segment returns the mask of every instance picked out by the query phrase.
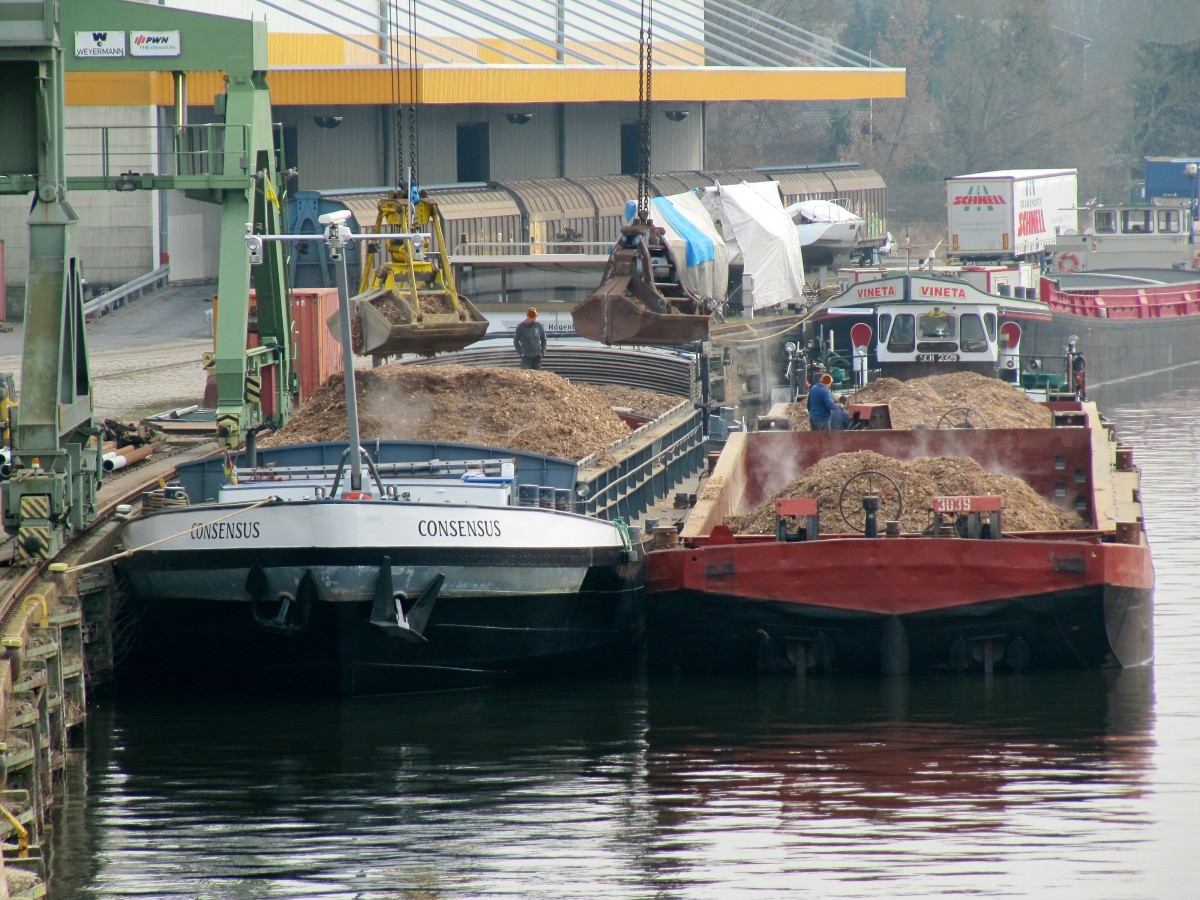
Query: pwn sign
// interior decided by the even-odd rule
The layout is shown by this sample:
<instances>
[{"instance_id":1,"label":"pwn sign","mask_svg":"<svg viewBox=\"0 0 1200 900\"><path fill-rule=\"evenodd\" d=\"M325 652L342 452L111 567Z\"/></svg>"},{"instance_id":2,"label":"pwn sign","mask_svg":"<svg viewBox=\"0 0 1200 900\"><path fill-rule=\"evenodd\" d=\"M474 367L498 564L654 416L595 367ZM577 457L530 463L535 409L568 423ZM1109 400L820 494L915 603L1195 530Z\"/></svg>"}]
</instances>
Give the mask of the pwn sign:
<instances>
[{"instance_id":1,"label":"pwn sign","mask_svg":"<svg viewBox=\"0 0 1200 900\"><path fill-rule=\"evenodd\" d=\"M130 55L136 57L178 57L181 52L180 31L135 31L130 33Z\"/></svg>"}]
</instances>

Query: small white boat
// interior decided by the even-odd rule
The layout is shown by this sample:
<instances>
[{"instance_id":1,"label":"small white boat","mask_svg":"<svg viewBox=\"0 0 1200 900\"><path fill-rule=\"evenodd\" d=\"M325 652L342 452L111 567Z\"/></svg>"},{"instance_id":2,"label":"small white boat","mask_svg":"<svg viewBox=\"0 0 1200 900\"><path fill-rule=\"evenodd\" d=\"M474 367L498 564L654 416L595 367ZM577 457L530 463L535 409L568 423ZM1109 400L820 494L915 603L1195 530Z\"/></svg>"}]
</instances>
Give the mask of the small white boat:
<instances>
[{"instance_id":1,"label":"small white boat","mask_svg":"<svg viewBox=\"0 0 1200 900\"><path fill-rule=\"evenodd\" d=\"M860 238L865 222L861 217L831 200L805 200L790 205L784 209L796 225L797 232L806 262L810 264L828 262L853 252Z\"/></svg>"},{"instance_id":2,"label":"small white boat","mask_svg":"<svg viewBox=\"0 0 1200 900\"><path fill-rule=\"evenodd\" d=\"M1186 270L1195 274L1200 268L1200 246L1196 242L1196 227L1187 201L1162 200L1154 203L1087 206L1080 210L1081 229L1067 231L1046 247L1045 255L1047 275L1054 277L1085 272L1107 272L1115 270L1146 269Z\"/></svg>"}]
</instances>

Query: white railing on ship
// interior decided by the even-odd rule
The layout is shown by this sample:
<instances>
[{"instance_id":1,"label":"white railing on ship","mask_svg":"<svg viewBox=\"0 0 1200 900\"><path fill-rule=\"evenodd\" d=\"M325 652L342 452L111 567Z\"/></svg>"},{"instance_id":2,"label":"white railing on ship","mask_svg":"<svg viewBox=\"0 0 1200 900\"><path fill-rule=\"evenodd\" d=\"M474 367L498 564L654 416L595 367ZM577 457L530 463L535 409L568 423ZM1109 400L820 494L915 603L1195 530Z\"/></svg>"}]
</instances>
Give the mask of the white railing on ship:
<instances>
[{"instance_id":1,"label":"white railing on ship","mask_svg":"<svg viewBox=\"0 0 1200 900\"><path fill-rule=\"evenodd\" d=\"M380 476L452 476L475 472L490 477L500 477L504 463L513 463L513 459L447 460L432 459L427 461L376 463L375 468ZM249 467L243 470L240 477L250 480L302 480L332 477L340 466L333 465L265 466Z\"/></svg>"}]
</instances>

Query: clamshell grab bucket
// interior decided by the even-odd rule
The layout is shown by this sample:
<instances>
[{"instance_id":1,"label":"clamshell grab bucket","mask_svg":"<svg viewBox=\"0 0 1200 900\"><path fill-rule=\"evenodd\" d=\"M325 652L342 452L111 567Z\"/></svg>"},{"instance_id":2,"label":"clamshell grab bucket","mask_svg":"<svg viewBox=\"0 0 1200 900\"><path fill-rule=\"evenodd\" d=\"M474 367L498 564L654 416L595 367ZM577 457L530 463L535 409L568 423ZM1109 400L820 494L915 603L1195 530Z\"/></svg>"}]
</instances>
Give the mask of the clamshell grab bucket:
<instances>
[{"instance_id":1,"label":"clamshell grab bucket","mask_svg":"<svg viewBox=\"0 0 1200 900\"><path fill-rule=\"evenodd\" d=\"M378 203L375 233L396 236L368 244L360 292L350 300L352 351L359 355L389 356L407 353L429 355L460 350L483 338L490 323L468 299L457 292L443 234L441 215L435 200L422 191L418 202L413 203L410 195L393 191ZM340 313L330 317L327 323L336 338L341 342Z\"/></svg>"},{"instance_id":2,"label":"clamshell grab bucket","mask_svg":"<svg viewBox=\"0 0 1200 900\"><path fill-rule=\"evenodd\" d=\"M460 350L480 340L488 329L488 320L461 294L455 298L443 291L418 292L415 302L389 288L381 289L361 294L351 299L352 319L351 324L352 350L359 355L427 354ZM330 317L327 324L336 338L341 339L339 313Z\"/></svg>"},{"instance_id":3,"label":"clamshell grab bucket","mask_svg":"<svg viewBox=\"0 0 1200 900\"><path fill-rule=\"evenodd\" d=\"M571 310L576 334L609 345L631 344L677 346L705 339L709 332L710 315L681 313L672 308L665 312L653 311L641 297L649 291L644 282L631 276L623 276L606 281L592 296Z\"/></svg>"},{"instance_id":4,"label":"clamshell grab bucket","mask_svg":"<svg viewBox=\"0 0 1200 900\"><path fill-rule=\"evenodd\" d=\"M590 297L572 309L573 328L581 336L607 344L644 344L676 346L702 340L708 335L711 316L701 300L680 283L675 262L662 239L662 231L647 220L622 227L621 237L609 258L601 285Z\"/></svg>"}]
</instances>

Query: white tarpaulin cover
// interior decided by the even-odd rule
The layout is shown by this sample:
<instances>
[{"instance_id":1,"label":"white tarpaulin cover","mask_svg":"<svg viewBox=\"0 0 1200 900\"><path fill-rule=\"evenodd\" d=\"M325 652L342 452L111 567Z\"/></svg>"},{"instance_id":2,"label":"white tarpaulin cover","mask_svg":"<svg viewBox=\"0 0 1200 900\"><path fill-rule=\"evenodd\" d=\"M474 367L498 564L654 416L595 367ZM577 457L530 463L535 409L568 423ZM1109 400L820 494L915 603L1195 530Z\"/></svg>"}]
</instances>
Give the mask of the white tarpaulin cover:
<instances>
[{"instance_id":1,"label":"white tarpaulin cover","mask_svg":"<svg viewBox=\"0 0 1200 900\"><path fill-rule=\"evenodd\" d=\"M775 182L762 182L717 186L706 191L702 201L727 244L730 263L742 262L745 274L751 276L753 287L752 310L801 302L805 285L801 249L795 225L784 209Z\"/></svg>"},{"instance_id":2,"label":"white tarpaulin cover","mask_svg":"<svg viewBox=\"0 0 1200 900\"><path fill-rule=\"evenodd\" d=\"M651 216L655 225L664 228L664 237L680 268L680 280L685 287L702 299L723 302L728 289L728 264L726 247L711 218L695 193L688 192L666 197L656 197L651 201L653 208Z\"/></svg>"},{"instance_id":3,"label":"white tarpaulin cover","mask_svg":"<svg viewBox=\"0 0 1200 900\"><path fill-rule=\"evenodd\" d=\"M864 220L856 214L834 202L825 200L805 200L790 205L784 210L796 224L797 233L802 248L812 248L819 255L809 257L810 264L824 251L831 255L851 252L857 244Z\"/></svg>"},{"instance_id":4,"label":"white tarpaulin cover","mask_svg":"<svg viewBox=\"0 0 1200 900\"><path fill-rule=\"evenodd\" d=\"M819 223L862 222L861 217L838 204L828 200L807 200L794 203L785 208L785 212L798 224L802 222Z\"/></svg>"}]
</instances>

